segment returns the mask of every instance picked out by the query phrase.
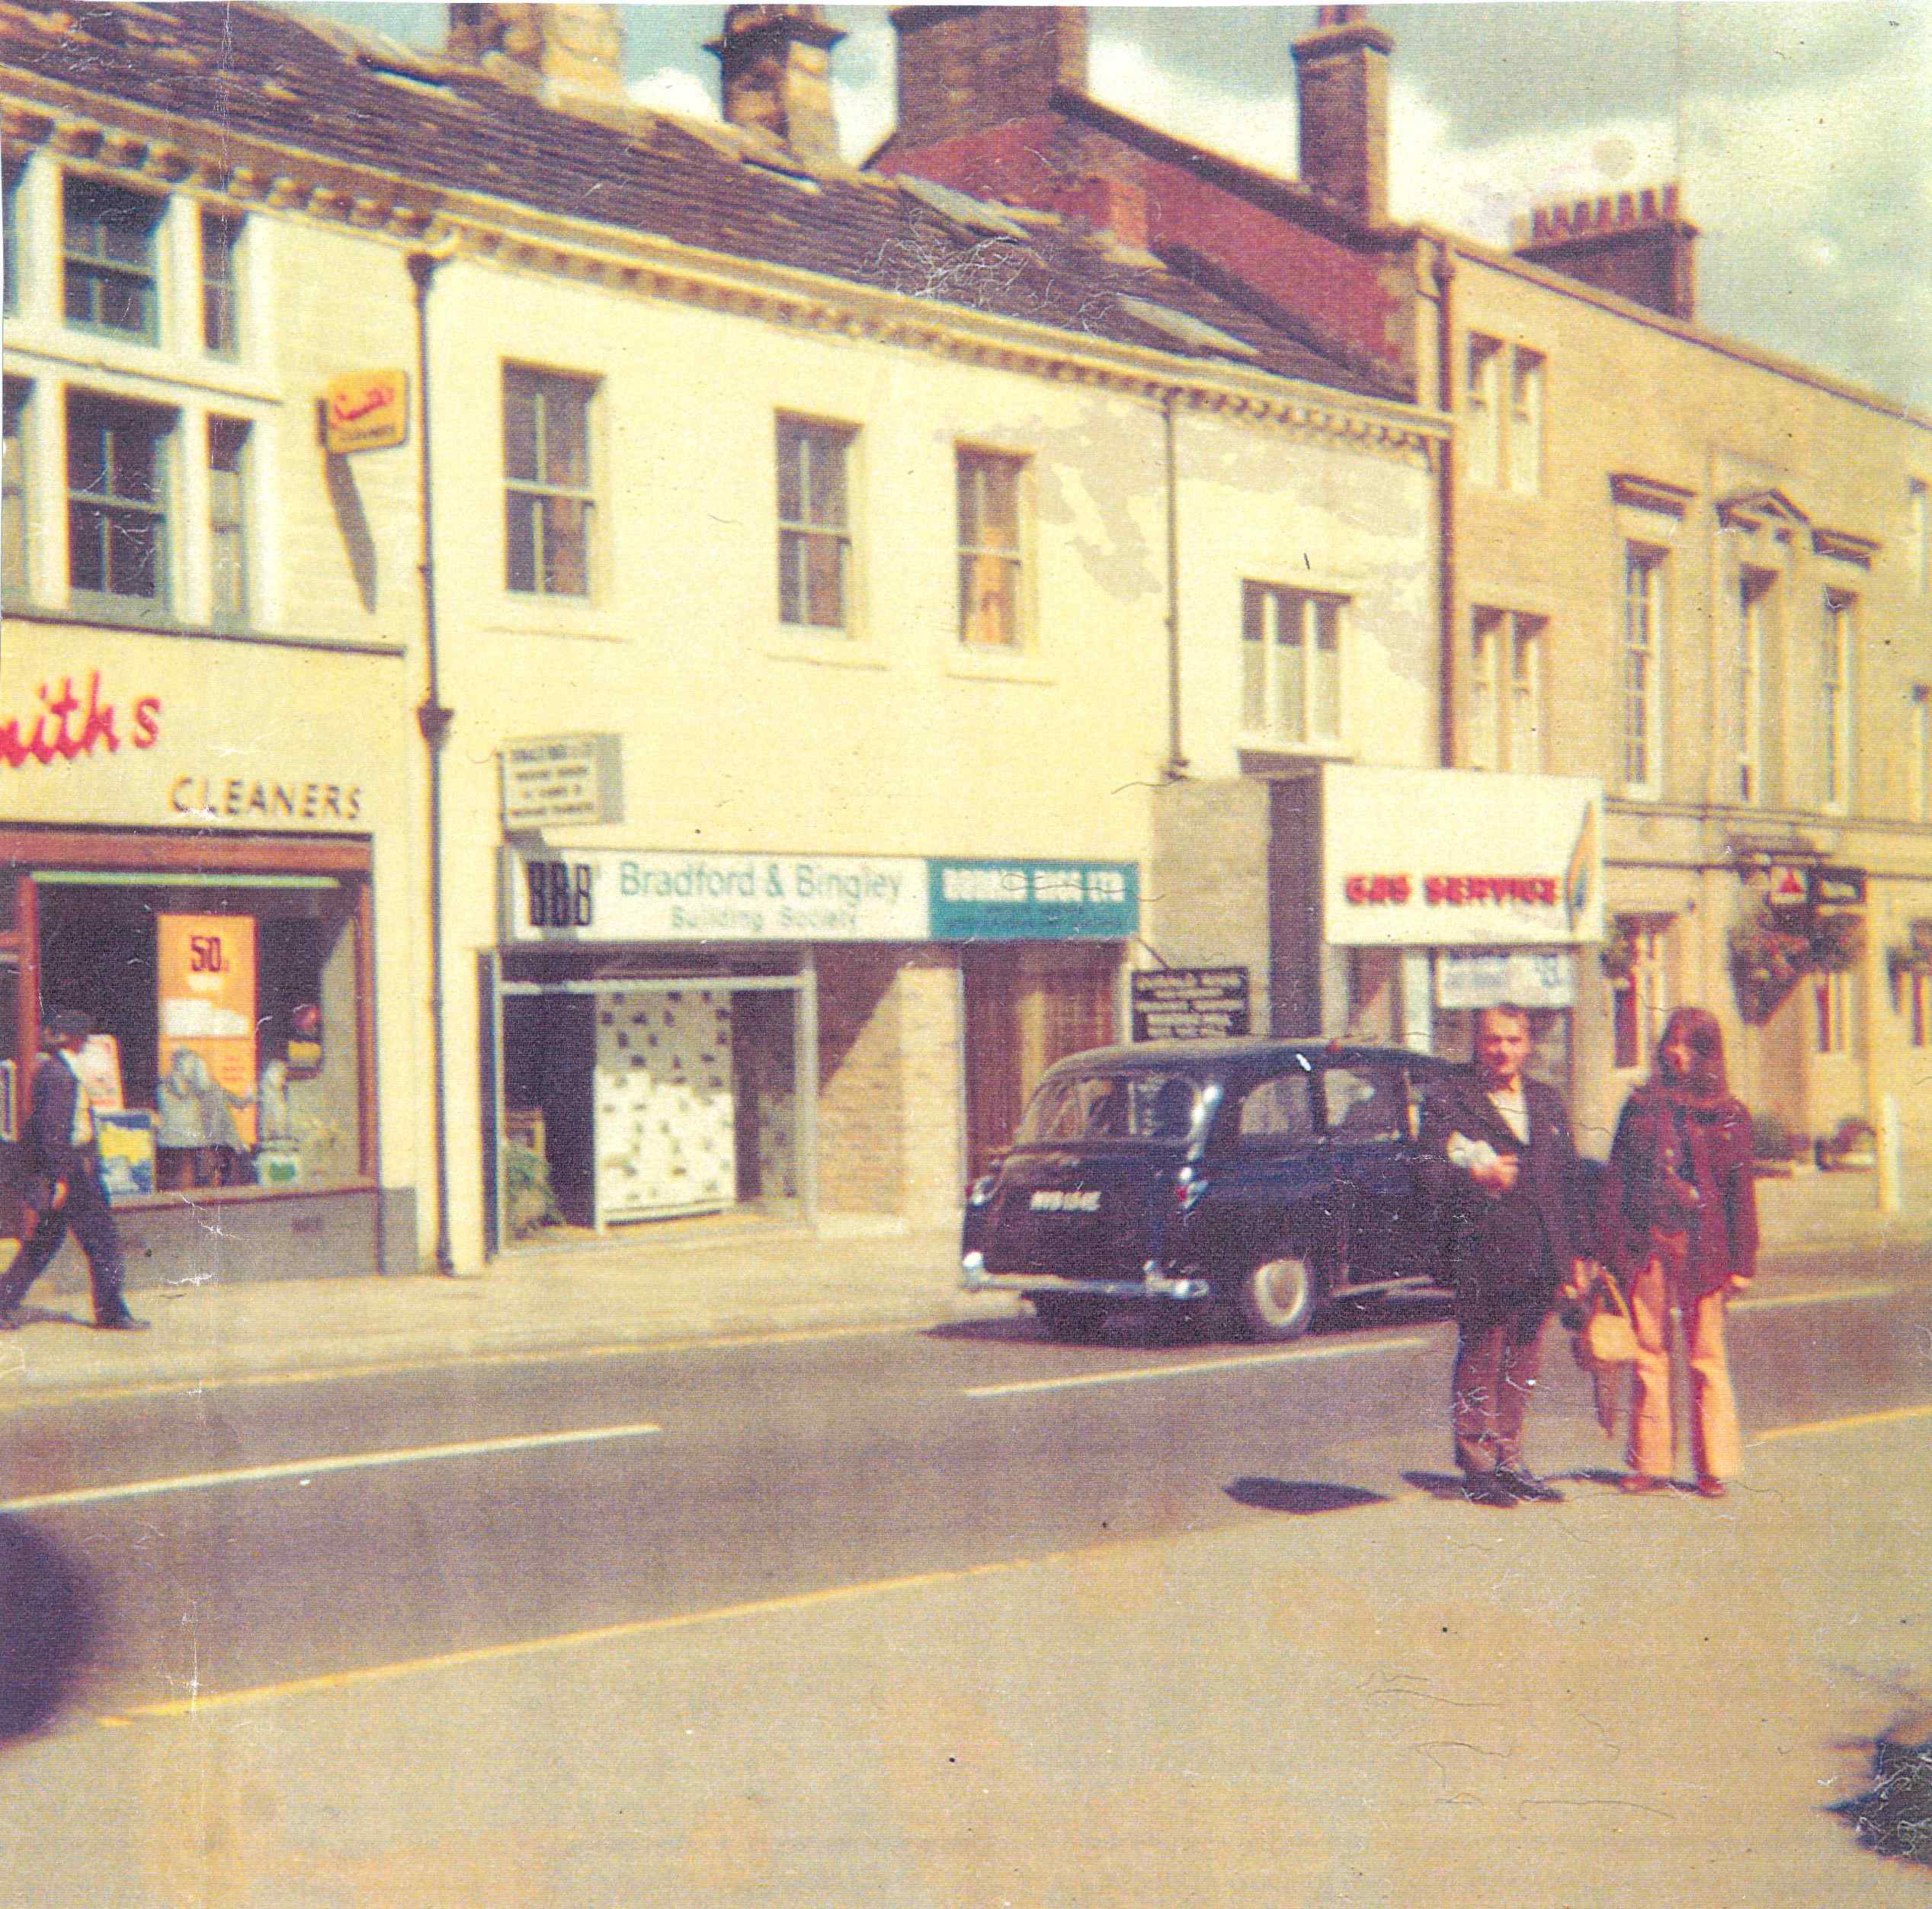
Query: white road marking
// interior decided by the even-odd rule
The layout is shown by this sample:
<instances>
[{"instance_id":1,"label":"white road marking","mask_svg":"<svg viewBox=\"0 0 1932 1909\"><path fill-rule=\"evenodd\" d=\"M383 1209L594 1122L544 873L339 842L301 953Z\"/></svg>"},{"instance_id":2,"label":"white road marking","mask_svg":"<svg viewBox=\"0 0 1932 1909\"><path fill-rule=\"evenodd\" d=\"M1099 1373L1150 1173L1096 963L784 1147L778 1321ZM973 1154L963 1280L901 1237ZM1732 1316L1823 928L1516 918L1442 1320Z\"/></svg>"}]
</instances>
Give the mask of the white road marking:
<instances>
[{"instance_id":1,"label":"white road marking","mask_svg":"<svg viewBox=\"0 0 1932 1909\"><path fill-rule=\"evenodd\" d=\"M963 1389L963 1396L978 1398L1170 1378L1200 1372L1241 1369L1284 1362L1313 1361L1359 1353L1424 1347L1433 1343L1428 1337L1418 1336L1299 1347L1271 1353L1240 1355L1157 1367L1128 1369Z\"/></svg>"},{"instance_id":2,"label":"white road marking","mask_svg":"<svg viewBox=\"0 0 1932 1909\"><path fill-rule=\"evenodd\" d=\"M226 1471L178 1475L24 1497L0 1503L0 1513L21 1513L292 1478L306 1482L311 1477L353 1470L556 1447L658 1434L663 1428L655 1424L636 1424L421 1447L335 1456Z\"/></svg>"},{"instance_id":3,"label":"white road marking","mask_svg":"<svg viewBox=\"0 0 1932 1909\"><path fill-rule=\"evenodd\" d=\"M1844 1302L1892 1296L1900 1289L1896 1282L1856 1284L1801 1292L1738 1298L1732 1302L1732 1310L1751 1311Z\"/></svg>"}]
</instances>

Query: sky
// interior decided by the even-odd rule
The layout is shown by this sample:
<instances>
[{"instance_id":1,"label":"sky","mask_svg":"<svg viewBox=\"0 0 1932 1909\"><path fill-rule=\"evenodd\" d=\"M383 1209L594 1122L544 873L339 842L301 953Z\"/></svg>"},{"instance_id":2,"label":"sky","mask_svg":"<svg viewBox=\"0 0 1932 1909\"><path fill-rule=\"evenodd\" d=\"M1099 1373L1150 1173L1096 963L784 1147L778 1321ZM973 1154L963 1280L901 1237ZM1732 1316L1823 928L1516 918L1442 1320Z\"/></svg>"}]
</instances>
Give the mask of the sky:
<instances>
[{"instance_id":1,"label":"sky","mask_svg":"<svg viewBox=\"0 0 1932 1909\"><path fill-rule=\"evenodd\" d=\"M1531 206L1680 179L1685 210L1698 227L1699 318L1709 327L1837 373L1932 414L1932 5L1889 5L1869 0L1767 5L1752 0L1512 0L1373 6L1370 17L1391 33L1391 210L1501 247ZM1179 6L1093 8L1088 91L1107 104L1171 133L1292 177L1298 169L1293 40L1313 24L1314 8ZM701 49L720 26L722 8L642 5L627 8L626 83L642 103L716 117L716 62ZM828 5L826 17L848 34L832 56L844 148L860 158L891 129L894 115L894 37L885 8ZM302 8L434 48L444 34L444 7L344 1Z\"/></svg>"}]
</instances>

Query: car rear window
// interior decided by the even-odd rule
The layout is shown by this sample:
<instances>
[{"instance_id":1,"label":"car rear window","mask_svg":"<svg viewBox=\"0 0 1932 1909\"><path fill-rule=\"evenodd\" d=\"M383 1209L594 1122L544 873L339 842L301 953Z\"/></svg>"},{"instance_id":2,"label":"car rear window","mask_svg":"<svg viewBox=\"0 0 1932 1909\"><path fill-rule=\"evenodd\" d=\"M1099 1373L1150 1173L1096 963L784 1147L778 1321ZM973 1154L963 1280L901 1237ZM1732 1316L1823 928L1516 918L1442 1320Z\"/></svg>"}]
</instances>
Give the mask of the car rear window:
<instances>
[{"instance_id":1,"label":"car rear window","mask_svg":"<svg viewBox=\"0 0 1932 1909\"><path fill-rule=\"evenodd\" d=\"M1184 1140L1192 1131L1199 1103L1198 1085L1186 1075L1158 1071L1127 1075L1070 1075L1043 1083L1026 1112L1016 1138L1017 1144L1059 1144L1101 1139L1152 1142Z\"/></svg>"}]
</instances>

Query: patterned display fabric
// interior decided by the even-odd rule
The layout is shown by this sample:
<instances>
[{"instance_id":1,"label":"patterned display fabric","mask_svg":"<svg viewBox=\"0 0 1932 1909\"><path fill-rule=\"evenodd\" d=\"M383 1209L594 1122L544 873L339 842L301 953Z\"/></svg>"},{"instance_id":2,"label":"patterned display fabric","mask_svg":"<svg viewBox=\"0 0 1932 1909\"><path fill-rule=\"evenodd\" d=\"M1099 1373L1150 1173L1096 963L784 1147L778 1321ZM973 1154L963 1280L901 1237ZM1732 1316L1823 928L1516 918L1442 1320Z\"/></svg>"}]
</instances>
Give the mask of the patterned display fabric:
<instances>
[{"instance_id":1,"label":"patterned display fabric","mask_svg":"<svg viewBox=\"0 0 1932 1909\"><path fill-rule=\"evenodd\" d=\"M598 1006L595 1084L597 1203L602 1219L619 1221L716 1212L736 1203L736 1175L731 1001L726 991L694 988L617 993L602 996Z\"/></svg>"}]
</instances>

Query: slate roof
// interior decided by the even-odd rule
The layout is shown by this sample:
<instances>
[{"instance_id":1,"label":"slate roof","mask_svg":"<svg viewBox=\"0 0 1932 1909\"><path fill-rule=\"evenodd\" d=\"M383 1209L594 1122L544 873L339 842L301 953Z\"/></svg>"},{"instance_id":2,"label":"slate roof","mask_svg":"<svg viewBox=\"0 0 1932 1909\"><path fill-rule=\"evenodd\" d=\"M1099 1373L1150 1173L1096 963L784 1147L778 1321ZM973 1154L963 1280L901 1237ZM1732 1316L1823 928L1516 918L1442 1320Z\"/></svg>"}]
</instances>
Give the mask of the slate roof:
<instances>
[{"instance_id":1,"label":"slate roof","mask_svg":"<svg viewBox=\"0 0 1932 1909\"><path fill-rule=\"evenodd\" d=\"M6 86L9 72L208 125L327 160L367 166L437 189L484 194L545 212L659 236L719 254L799 268L866 287L1199 360L1216 359L1347 392L1401 400L1402 388L1373 369L1335 358L1184 274L1136 258L1058 219L1020 213L1025 237L968 229L894 180L841 170L788 177L791 161L735 130L632 107L620 127L553 109L485 68L458 64L256 4L61 4L59 0L0 0L0 89L33 96L34 87ZM1253 357L1193 346L1136 315L1123 296L1168 306L1251 348Z\"/></svg>"}]
</instances>

